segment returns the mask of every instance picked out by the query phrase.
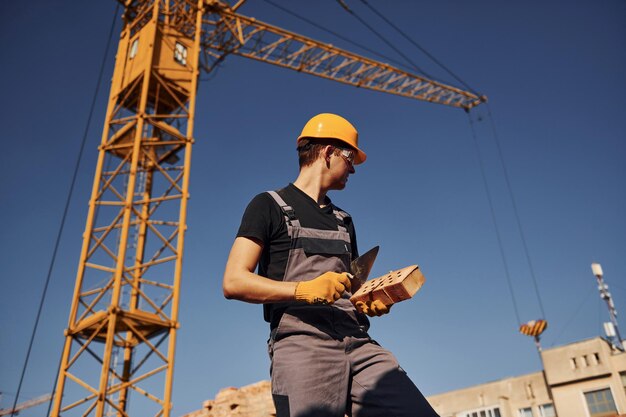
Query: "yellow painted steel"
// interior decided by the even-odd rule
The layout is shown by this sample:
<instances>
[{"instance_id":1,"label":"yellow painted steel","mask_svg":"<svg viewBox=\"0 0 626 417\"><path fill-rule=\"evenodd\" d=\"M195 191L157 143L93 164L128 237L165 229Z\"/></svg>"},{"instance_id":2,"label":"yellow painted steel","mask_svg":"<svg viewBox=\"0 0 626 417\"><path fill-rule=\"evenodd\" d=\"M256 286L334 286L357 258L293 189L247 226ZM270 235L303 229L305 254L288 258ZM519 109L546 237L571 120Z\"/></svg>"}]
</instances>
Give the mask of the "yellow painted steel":
<instances>
[{"instance_id":1,"label":"yellow painted steel","mask_svg":"<svg viewBox=\"0 0 626 417\"><path fill-rule=\"evenodd\" d=\"M233 53L352 85L467 109L479 104L485 98L420 77L235 13L246 0L240 0L233 6L214 0L125 0L124 28L121 33L90 201L52 412L52 416L127 416L135 414L170 417L172 388L182 266L197 85L200 69L211 70L216 62Z\"/></svg>"},{"instance_id":2,"label":"yellow painted steel","mask_svg":"<svg viewBox=\"0 0 626 417\"><path fill-rule=\"evenodd\" d=\"M171 396L183 253L196 90L199 71L200 40L204 2L170 1L127 2L124 25L120 40L87 219L52 415L132 416L134 410L141 410L142 415L170 416L172 404ZM190 19L192 30L183 34L174 27Z\"/></svg>"},{"instance_id":3,"label":"yellow painted steel","mask_svg":"<svg viewBox=\"0 0 626 417\"><path fill-rule=\"evenodd\" d=\"M378 91L469 110L487 100L487 98L468 91L420 76L392 66L283 29L237 13L221 2L208 0L202 39L205 62L204 67L209 70L231 53L362 88Z\"/></svg>"}]
</instances>

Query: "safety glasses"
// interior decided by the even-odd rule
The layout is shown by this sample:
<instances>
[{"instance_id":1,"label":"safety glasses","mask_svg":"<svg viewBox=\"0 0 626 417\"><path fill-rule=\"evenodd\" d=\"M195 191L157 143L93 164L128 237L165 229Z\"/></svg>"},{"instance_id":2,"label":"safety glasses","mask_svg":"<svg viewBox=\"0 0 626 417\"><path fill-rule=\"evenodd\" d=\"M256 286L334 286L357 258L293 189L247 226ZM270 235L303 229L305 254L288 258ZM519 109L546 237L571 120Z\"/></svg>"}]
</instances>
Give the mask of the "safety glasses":
<instances>
[{"instance_id":1,"label":"safety glasses","mask_svg":"<svg viewBox=\"0 0 626 417\"><path fill-rule=\"evenodd\" d=\"M356 151L350 149L340 148L335 148L338 149L340 154L345 160L348 164L352 166L354 162L354 160L356 156Z\"/></svg>"}]
</instances>

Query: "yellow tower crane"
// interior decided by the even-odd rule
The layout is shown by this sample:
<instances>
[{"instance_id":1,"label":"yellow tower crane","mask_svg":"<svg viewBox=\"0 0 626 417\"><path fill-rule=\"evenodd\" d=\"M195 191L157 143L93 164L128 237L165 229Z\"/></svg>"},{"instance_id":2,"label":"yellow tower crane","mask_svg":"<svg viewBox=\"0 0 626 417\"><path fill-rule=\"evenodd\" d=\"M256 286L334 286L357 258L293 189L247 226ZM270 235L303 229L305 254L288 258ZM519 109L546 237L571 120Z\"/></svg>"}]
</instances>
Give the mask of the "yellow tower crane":
<instances>
[{"instance_id":1,"label":"yellow tower crane","mask_svg":"<svg viewBox=\"0 0 626 417\"><path fill-rule=\"evenodd\" d=\"M425 78L236 13L245 0L232 5L215 0L124 0L123 22L91 196L64 347L51 415L129 416L136 407L145 415L170 417L173 370L178 323L179 296L188 196L188 190L198 77L201 70L211 71L215 64L232 53L360 87L466 109L476 106L485 99L472 93ZM129 401L131 392L135 392L131 409Z\"/></svg>"}]
</instances>

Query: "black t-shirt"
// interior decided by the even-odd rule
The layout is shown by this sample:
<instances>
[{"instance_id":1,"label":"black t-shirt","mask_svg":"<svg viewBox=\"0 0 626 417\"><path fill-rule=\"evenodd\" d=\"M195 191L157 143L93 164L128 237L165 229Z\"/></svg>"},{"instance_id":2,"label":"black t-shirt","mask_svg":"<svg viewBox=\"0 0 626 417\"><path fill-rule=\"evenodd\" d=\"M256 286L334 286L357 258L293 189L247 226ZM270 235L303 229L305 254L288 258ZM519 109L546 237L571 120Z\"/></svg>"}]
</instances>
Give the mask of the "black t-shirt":
<instances>
[{"instance_id":1,"label":"black t-shirt","mask_svg":"<svg viewBox=\"0 0 626 417\"><path fill-rule=\"evenodd\" d=\"M264 246L258 268L258 274L279 281L283 279L286 267L291 241L288 235L287 226L282 212L279 206L269 194L261 193L254 197L245 210L237 236L255 239ZM325 207L320 208L316 201L292 184L277 191L286 203L292 207L302 227L313 228L323 230L337 230L337 220L333 212L333 206L328 196ZM355 230L351 217L347 217L343 220L350 235L352 255L354 259L358 255Z\"/></svg>"}]
</instances>

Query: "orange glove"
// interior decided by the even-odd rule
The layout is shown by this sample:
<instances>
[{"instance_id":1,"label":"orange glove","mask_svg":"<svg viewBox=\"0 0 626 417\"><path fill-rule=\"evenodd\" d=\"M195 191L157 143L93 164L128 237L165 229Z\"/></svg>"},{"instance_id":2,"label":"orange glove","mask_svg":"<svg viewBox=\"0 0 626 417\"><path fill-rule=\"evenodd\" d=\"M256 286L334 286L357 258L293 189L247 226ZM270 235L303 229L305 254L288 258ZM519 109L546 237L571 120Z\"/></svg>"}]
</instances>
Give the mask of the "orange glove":
<instances>
[{"instance_id":1,"label":"orange glove","mask_svg":"<svg viewBox=\"0 0 626 417\"><path fill-rule=\"evenodd\" d=\"M351 287L349 275L348 273L327 272L312 280L299 282L296 287L295 294L296 300L305 302L309 304L331 304L340 298L344 291L349 291Z\"/></svg>"},{"instance_id":2,"label":"orange glove","mask_svg":"<svg viewBox=\"0 0 626 417\"><path fill-rule=\"evenodd\" d=\"M355 306L358 311L367 315L371 317L383 315L389 313L391 306L387 306L379 300L375 300L373 301L369 301L365 302L361 301L357 301Z\"/></svg>"}]
</instances>

